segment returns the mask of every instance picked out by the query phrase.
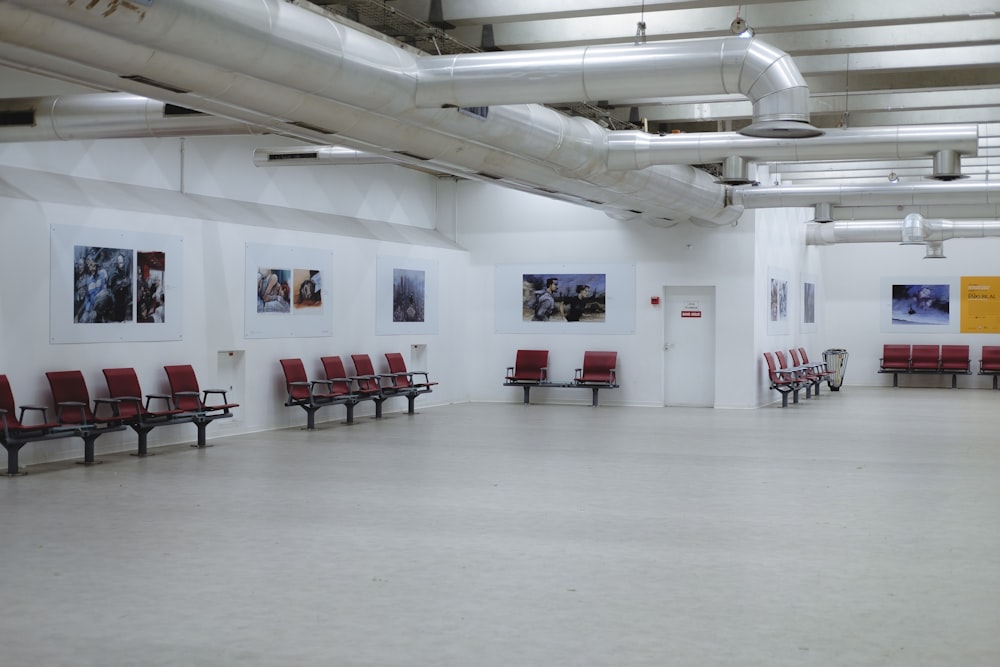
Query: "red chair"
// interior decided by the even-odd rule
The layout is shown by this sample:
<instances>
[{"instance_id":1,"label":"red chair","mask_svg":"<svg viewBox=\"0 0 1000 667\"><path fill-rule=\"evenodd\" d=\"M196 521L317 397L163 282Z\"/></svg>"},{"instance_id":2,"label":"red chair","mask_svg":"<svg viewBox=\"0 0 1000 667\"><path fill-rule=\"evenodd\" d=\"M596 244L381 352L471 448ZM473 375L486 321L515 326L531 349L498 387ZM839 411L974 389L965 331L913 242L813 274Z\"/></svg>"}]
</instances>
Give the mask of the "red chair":
<instances>
[{"instance_id":1,"label":"red chair","mask_svg":"<svg viewBox=\"0 0 1000 667\"><path fill-rule=\"evenodd\" d=\"M507 384L539 383L546 381L548 366L548 350L533 350L521 349L516 351L515 366L508 367L505 379Z\"/></svg>"},{"instance_id":2,"label":"red chair","mask_svg":"<svg viewBox=\"0 0 1000 667\"><path fill-rule=\"evenodd\" d=\"M829 378L832 373L825 370L825 364L812 364L802 358L801 348L789 348L789 354L791 358L792 367L801 369L812 378L816 391L816 395L820 395L820 389L821 383Z\"/></svg>"},{"instance_id":3,"label":"red chair","mask_svg":"<svg viewBox=\"0 0 1000 667\"><path fill-rule=\"evenodd\" d=\"M782 398L782 407L787 407L789 394L793 396L793 402L798 403L798 393L802 386L802 382L792 374L787 371L779 369L774 353L770 352L763 353L768 369L768 376L770 383L770 388L779 392Z\"/></svg>"},{"instance_id":4,"label":"red chair","mask_svg":"<svg viewBox=\"0 0 1000 667\"><path fill-rule=\"evenodd\" d=\"M165 394L148 394L144 403L142 398L143 394L134 368L103 369L110 398L118 400L118 411L122 421L135 431L138 437L137 456L147 456L147 445L148 433L157 426L172 423L183 423L191 421L190 416L181 410L170 408L170 396ZM154 400L158 402L160 406L152 406Z\"/></svg>"},{"instance_id":5,"label":"red chair","mask_svg":"<svg viewBox=\"0 0 1000 667\"><path fill-rule=\"evenodd\" d=\"M79 370L69 371L46 372L56 410L56 418L60 425L76 429L76 435L84 440L85 454L82 464L89 465L101 463L94 458L95 441L102 435L108 432L121 430L125 428L119 413L119 400L99 398L94 400L92 408L89 393L84 377ZM105 408L101 415L101 407Z\"/></svg>"},{"instance_id":6,"label":"red chair","mask_svg":"<svg viewBox=\"0 0 1000 667\"><path fill-rule=\"evenodd\" d=\"M574 382L581 384L603 384L611 386L616 384L616 378L617 352L611 351L585 351L582 367L575 369Z\"/></svg>"},{"instance_id":7,"label":"red chair","mask_svg":"<svg viewBox=\"0 0 1000 667\"><path fill-rule=\"evenodd\" d=\"M350 355L355 368L355 375L349 377L355 382L358 393L365 398L373 401L375 405L375 418L382 418L382 405L388 397L384 391L381 382L381 378L374 370L373 365L368 355L364 354Z\"/></svg>"},{"instance_id":8,"label":"red chair","mask_svg":"<svg viewBox=\"0 0 1000 667\"><path fill-rule=\"evenodd\" d=\"M312 431L315 427L315 413L323 407L336 404L348 404L349 414L357 397L348 391L334 391L334 383L330 380L309 380L303 362L297 358L288 358L279 360L282 367L285 379L287 394L286 406L299 406L307 412L307 429Z\"/></svg>"},{"instance_id":9,"label":"red chair","mask_svg":"<svg viewBox=\"0 0 1000 667\"><path fill-rule=\"evenodd\" d=\"M818 395L820 378L816 375L811 373L809 369L800 365L793 365L789 361L783 350L779 350L774 353L778 361L779 369L788 373L800 382L801 386L806 388L806 398L811 398L812 387L815 387Z\"/></svg>"},{"instance_id":10,"label":"red chair","mask_svg":"<svg viewBox=\"0 0 1000 667\"><path fill-rule=\"evenodd\" d=\"M597 408L598 402L598 393L600 388L617 388L617 351L585 351L582 367L575 369L574 383L579 386L592 388L592 405Z\"/></svg>"},{"instance_id":11,"label":"red chair","mask_svg":"<svg viewBox=\"0 0 1000 667\"><path fill-rule=\"evenodd\" d=\"M797 348L802 365L811 367L814 373L820 374L836 391L839 387L834 388L831 379L836 373L829 369L825 361L811 362L804 347Z\"/></svg>"},{"instance_id":12,"label":"red chair","mask_svg":"<svg viewBox=\"0 0 1000 667\"><path fill-rule=\"evenodd\" d=\"M408 371L403 356L399 353L384 353L390 372L385 376L388 380L388 385L383 388L392 393L406 396L408 400L408 414L414 414L414 405L416 397L423 393L428 393L432 391L432 387L439 383L430 381L426 371ZM421 376L422 380L415 377Z\"/></svg>"},{"instance_id":13,"label":"red chair","mask_svg":"<svg viewBox=\"0 0 1000 667\"><path fill-rule=\"evenodd\" d=\"M880 360L880 364L879 373L893 373L893 386L898 388L898 373L910 373L910 345L890 344L884 344L883 349L883 354Z\"/></svg>"},{"instance_id":14,"label":"red chair","mask_svg":"<svg viewBox=\"0 0 1000 667\"><path fill-rule=\"evenodd\" d=\"M42 406L24 405L17 409L10 384L6 375L0 375L0 442L8 452L7 476L15 476L21 474L18 461L20 449L27 443L69 437L77 434L73 430L62 430L59 422L47 422L47 408ZM29 424L24 423L26 410L39 414L41 421Z\"/></svg>"},{"instance_id":15,"label":"red chair","mask_svg":"<svg viewBox=\"0 0 1000 667\"><path fill-rule=\"evenodd\" d=\"M940 368L942 373L950 373L952 376L952 388L957 388L957 374L971 374L971 362L968 345L942 345L940 356Z\"/></svg>"},{"instance_id":16,"label":"red chair","mask_svg":"<svg viewBox=\"0 0 1000 667\"><path fill-rule=\"evenodd\" d=\"M939 345L922 344L912 345L910 357L910 371L915 373L919 372L932 373L939 373L941 370L940 363L941 349Z\"/></svg>"},{"instance_id":17,"label":"red chair","mask_svg":"<svg viewBox=\"0 0 1000 667\"><path fill-rule=\"evenodd\" d=\"M992 375L992 385L994 390L998 388L998 376L1000 376L1000 346L992 346L984 345L982 349L979 369L978 374L983 375Z\"/></svg>"},{"instance_id":18,"label":"red chair","mask_svg":"<svg viewBox=\"0 0 1000 667\"><path fill-rule=\"evenodd\" d=\"M220 389L209 389L201 390L193 367L188 365L163 366L169 382L171 395L175 408L192 415L191 421L197 428L197 447L202 448L206 446L206 431L208 424L217 419L232 417L231 409L239 407L238 403L229 403L226 390ZM209 396L221 396L222 403L208 403Z\"/></svg>"}]
</instances>

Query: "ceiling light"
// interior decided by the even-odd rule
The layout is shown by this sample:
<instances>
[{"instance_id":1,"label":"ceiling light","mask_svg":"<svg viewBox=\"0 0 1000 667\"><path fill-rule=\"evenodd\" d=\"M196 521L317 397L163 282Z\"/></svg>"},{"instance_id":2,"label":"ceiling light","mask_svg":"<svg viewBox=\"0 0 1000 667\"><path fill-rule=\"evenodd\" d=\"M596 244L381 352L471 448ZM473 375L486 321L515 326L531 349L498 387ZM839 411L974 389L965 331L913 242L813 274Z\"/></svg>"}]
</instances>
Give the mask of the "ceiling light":
<instances>
[{"instance_id":1,"label":"ceiling light","mask_svg":"<svg viewBox=\"0 0 1000 667\"><path fill-rule=\"evenodd\" d=\"M755 32L753 28L748 24L746 20L739 16L738 16L730 23L730 30L732 34L742 38L749 38L754 36Z\"/></svg>"},{"instance_id":2,"label":"ceiling light","mask_svg":"<svg viewBox=\"0 0 1000 667\"><path fill-rule=\"evenodd\" d=\"M889 173L887 177L890 183L894 183L892 184L898 183L899 179L897 174L893 171Z\"/></svg>"}]
</instances>

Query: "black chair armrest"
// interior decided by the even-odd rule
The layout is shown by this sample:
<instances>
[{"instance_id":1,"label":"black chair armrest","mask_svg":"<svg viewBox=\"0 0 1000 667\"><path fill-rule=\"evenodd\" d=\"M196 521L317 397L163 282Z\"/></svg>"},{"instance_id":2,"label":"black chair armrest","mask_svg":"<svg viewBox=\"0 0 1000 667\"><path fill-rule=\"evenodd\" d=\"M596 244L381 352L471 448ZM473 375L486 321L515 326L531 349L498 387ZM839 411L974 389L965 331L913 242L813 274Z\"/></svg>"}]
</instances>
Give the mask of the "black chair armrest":
<instances>
[{"instance_id":1,"label":"black chair armrest","mask_svg":"<svg viewBox=\"0 0 1000 667\"><path fill-rule=\"evenodd\" d=\"M41 412L42 416L42 421L43 423L47 422L47 409L45 406L27 405L20 406L19 420L23 425L24 423L25 410L29 410Z\"/></svg>"},{"instance_id":2,"label":"black chair armrest","mask_svg":"<svg viewBox=\"0 0 1000 667\"><path fill-rule=\"evenodd\" d=\"M146 402L145 407L149 411L152 400L159 400L164 401L167 409L171 409L171 396L167 394L148 394L146 397Z\"/></svg>"},{"instance_id":3,"label":"black chair armrest","mask_svg":"<svg viewBox=\"0 0 1000 667\"><path fill-rule=\"evenodd\" d=\"M109 406L112 412L112 416L118 417L120 413L119 407L120 403L119 399L113 398L96 398L94 401L94 406L93 411L96 417L101 406ZM135 400L142 402L141 399L136 398Z\"/></svg>"}]
</instances>

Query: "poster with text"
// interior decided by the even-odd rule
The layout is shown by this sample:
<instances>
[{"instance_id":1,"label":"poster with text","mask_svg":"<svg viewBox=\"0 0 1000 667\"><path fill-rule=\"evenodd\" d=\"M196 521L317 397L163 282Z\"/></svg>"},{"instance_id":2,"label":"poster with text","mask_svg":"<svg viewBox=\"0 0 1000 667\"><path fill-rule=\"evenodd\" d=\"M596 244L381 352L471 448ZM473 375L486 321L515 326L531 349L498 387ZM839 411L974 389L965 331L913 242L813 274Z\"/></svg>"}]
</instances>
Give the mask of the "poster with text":
<instances>
[{"instance_id":1,"label":"poster with text","mask_svg":"<svg viewBox=\"0 0 1000 667\"><path fill-rule=\"evenodd\" d=\"M961 333L1000 333L1000 276L962 276L960 291L962 297L960 325Z\"/></svg>"}]
</instances>

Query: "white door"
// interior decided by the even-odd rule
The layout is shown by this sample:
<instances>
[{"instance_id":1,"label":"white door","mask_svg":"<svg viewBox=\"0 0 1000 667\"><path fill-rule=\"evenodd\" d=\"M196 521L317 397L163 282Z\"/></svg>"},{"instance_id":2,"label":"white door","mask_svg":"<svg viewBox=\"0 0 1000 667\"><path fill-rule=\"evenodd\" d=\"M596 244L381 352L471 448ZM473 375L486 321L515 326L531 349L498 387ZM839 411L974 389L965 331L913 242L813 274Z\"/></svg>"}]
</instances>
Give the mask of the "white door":
<instances>
[{"instance_id":1,"label":"white door","mask_svg":"<svg viewBox=\"0 0 1000 667\"><path fill-rule=\"evenodd\" d=\"M715 286L678 287L668 286L665 290L664 325L664 404L671 406L713 407L715 403Z\"/></svg>"}]
</instances>

